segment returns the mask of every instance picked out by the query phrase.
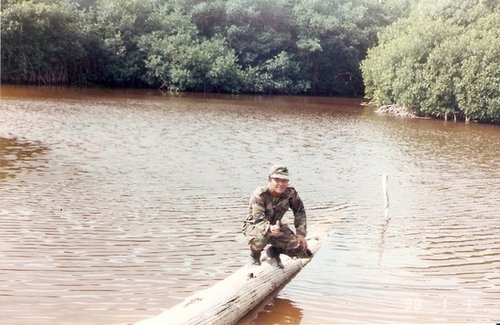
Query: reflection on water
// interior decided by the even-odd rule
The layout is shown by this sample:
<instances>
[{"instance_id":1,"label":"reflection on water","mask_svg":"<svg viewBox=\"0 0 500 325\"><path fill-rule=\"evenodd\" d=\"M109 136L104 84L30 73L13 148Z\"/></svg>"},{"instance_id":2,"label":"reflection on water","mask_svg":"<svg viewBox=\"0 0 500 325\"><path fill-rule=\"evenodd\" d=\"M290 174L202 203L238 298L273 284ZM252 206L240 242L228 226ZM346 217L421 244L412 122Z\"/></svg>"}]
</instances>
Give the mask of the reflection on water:
<instances>
[{"instance_id":1,"label":"reflection on water","mask_svg":"<svg viewBox=\"0 0 500 325\"><path fill-rule=\"evenodd\" d=\"M20 324L87 323L128 323L153 315L227 276L246 261L247 247L239 230L250 192L265 182L268 166L281 161L290 167L292 182L306 203L310 223L327 215L336 215L333 235L313 260L256 319L255 323L423 322L495 321L500 299L500 224L499 220L500 166L500 128L493 126L379 116L360 106L359 100L301 97L231 96L185 94L178 96L141 91L28 88L2 86L0 112L0 297L3 318ZM390 222L384 219L381 174L389 174Z\"/></svg>"},{"instance_id":2,"label":"reflection on water","mask_svg":"<svg viewBox=\"0 0 500 325\"><path fill-rule=\"evenodd\" d=\"M262 312L259 313L258 317L248 324L300 324L303 316L302 311L294 302L289 299L276 297L270 303L266 305Z\"/></svg>"},{"instance_id":3,"label":"reflection on water","mask_svg":"<svg viewBox=\"0 0 500 325\"><path fill-rule=\"evenodd\" d=\"M38 161L43 153L47 150L47 148L38 143L32 143L14 138L13 139L3 138L0 137L0 181L8 177L14 177L15 175L24 171L29 172L42 171L45 163L42 158L41 163L29 164L24 164L21 162L34 161Z\"/></svg>"}]
</instances>

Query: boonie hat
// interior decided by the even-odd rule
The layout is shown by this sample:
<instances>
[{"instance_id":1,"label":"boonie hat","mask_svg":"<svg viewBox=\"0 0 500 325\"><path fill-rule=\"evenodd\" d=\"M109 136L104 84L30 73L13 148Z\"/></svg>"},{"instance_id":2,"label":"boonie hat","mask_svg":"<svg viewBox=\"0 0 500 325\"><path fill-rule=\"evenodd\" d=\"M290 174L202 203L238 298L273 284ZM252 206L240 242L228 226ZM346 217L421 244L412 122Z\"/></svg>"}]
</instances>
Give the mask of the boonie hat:
<instances>
[{"instance_id":1,"label":"boonie hat","mask_svg":"<svg viewBox=\"0 0 500 325\"><path fill-rule=\"evenodd\" d=\"M288 169L286 166L280 165L273 165L270 170L270 178L276 178L289 180L289 176Z\"/></svg>"}]
</instances>

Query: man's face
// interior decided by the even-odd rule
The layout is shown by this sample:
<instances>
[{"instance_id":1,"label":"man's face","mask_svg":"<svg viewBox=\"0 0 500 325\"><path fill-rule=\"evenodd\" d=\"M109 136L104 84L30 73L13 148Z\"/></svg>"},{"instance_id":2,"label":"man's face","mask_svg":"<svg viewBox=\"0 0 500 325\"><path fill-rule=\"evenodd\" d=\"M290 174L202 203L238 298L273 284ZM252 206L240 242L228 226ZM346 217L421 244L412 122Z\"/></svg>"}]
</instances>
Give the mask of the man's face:
<instances>
[{"instance_id":1,"label":"man's face","mask_svg":"<svg viewBox=\"0 0 500 325\"><path fill-rule=\"evenodd\" d=\"M275 178L271 178L270 185L270 187L273 192L277 194L283 194L287 188L288 186L289 181L285 179Z\"/></svg>"}]
</instances>

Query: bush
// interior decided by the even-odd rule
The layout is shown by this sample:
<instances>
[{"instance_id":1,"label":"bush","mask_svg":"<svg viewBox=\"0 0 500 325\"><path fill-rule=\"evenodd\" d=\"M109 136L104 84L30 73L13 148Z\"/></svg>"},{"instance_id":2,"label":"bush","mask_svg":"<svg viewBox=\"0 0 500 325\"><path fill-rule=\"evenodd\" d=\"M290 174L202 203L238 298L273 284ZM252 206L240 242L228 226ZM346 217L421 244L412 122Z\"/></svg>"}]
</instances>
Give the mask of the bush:
<instances>
[{"instance_id":1,"label":"bush","mask_svg":"<svg viewBox=\"0 0 500 325\"><path fill-rule=\"evenodd\" d=\"M465 0L436 2L424 0L414 9L409 18L398 21L381 33L378 45L368 51L368 55L361 65L365 84L366 96L381 105L394 104L406 106L418 114L441 116L452 113L467 119L489 122L498 122L500 118L500 50L496 43L500 35L497 27L500 22L500 5L483 2L477 3Z\"/></svg>"}]
</instances>

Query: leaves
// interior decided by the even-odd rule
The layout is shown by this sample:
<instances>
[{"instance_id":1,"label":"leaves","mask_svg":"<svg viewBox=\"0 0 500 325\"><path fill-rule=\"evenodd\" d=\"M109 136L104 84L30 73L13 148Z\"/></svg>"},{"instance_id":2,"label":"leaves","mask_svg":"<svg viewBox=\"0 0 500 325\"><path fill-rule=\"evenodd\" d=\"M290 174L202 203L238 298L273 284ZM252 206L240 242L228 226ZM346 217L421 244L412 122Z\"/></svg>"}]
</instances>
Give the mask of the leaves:
<instances>
[{"instance_id":1,"label":"leaves","mask_svg":"<svg viewBox=\"0 0 500 325\"><path fill-rule=\"evenodd\" d=\"M68 3L54 1L47 4L30 1L11 2L2 12L2 29L1 33L2 43L1 51L2 63L2 80L16 83L26 81L31 83L76 82L81 81L77 73L79 69L85 69L85 60L84 40L78 29L78 22L80 18L74 7Z\"/></svg>"},{"instance_id":2,"label":"leaves","mask_svg":"<svg viewBox=\"0 0 500 325\"><path fill-rule=\"evenodd\" d=\"M422 0L407 19L402 19L387 28L380 36L379 45L369 50L367 58L361 63L367 96L380 104L396 104L403 105L419 113L440 116L451 113L481 121L498 122L500 115L500 50L497 44L499 38L500 6L481 2L443 0L439 2Z\"/></svg>"},{"instance_id":3,"label":"leaves","mask_svg":"<svg viewBox=\"0 0 500 325\"><path fill-rule=\"evenodd\" d=\"M160 87L179 90L263 93L297 93L356 96L364 93L359 62L376 40L375 35L386 25L405 13L407 4L417 0L358 0L348 1L326 0L182 0L2 0L2 80L10 82L37 83L90 83L103 85Z\"/></svg>"}]
</instances>

